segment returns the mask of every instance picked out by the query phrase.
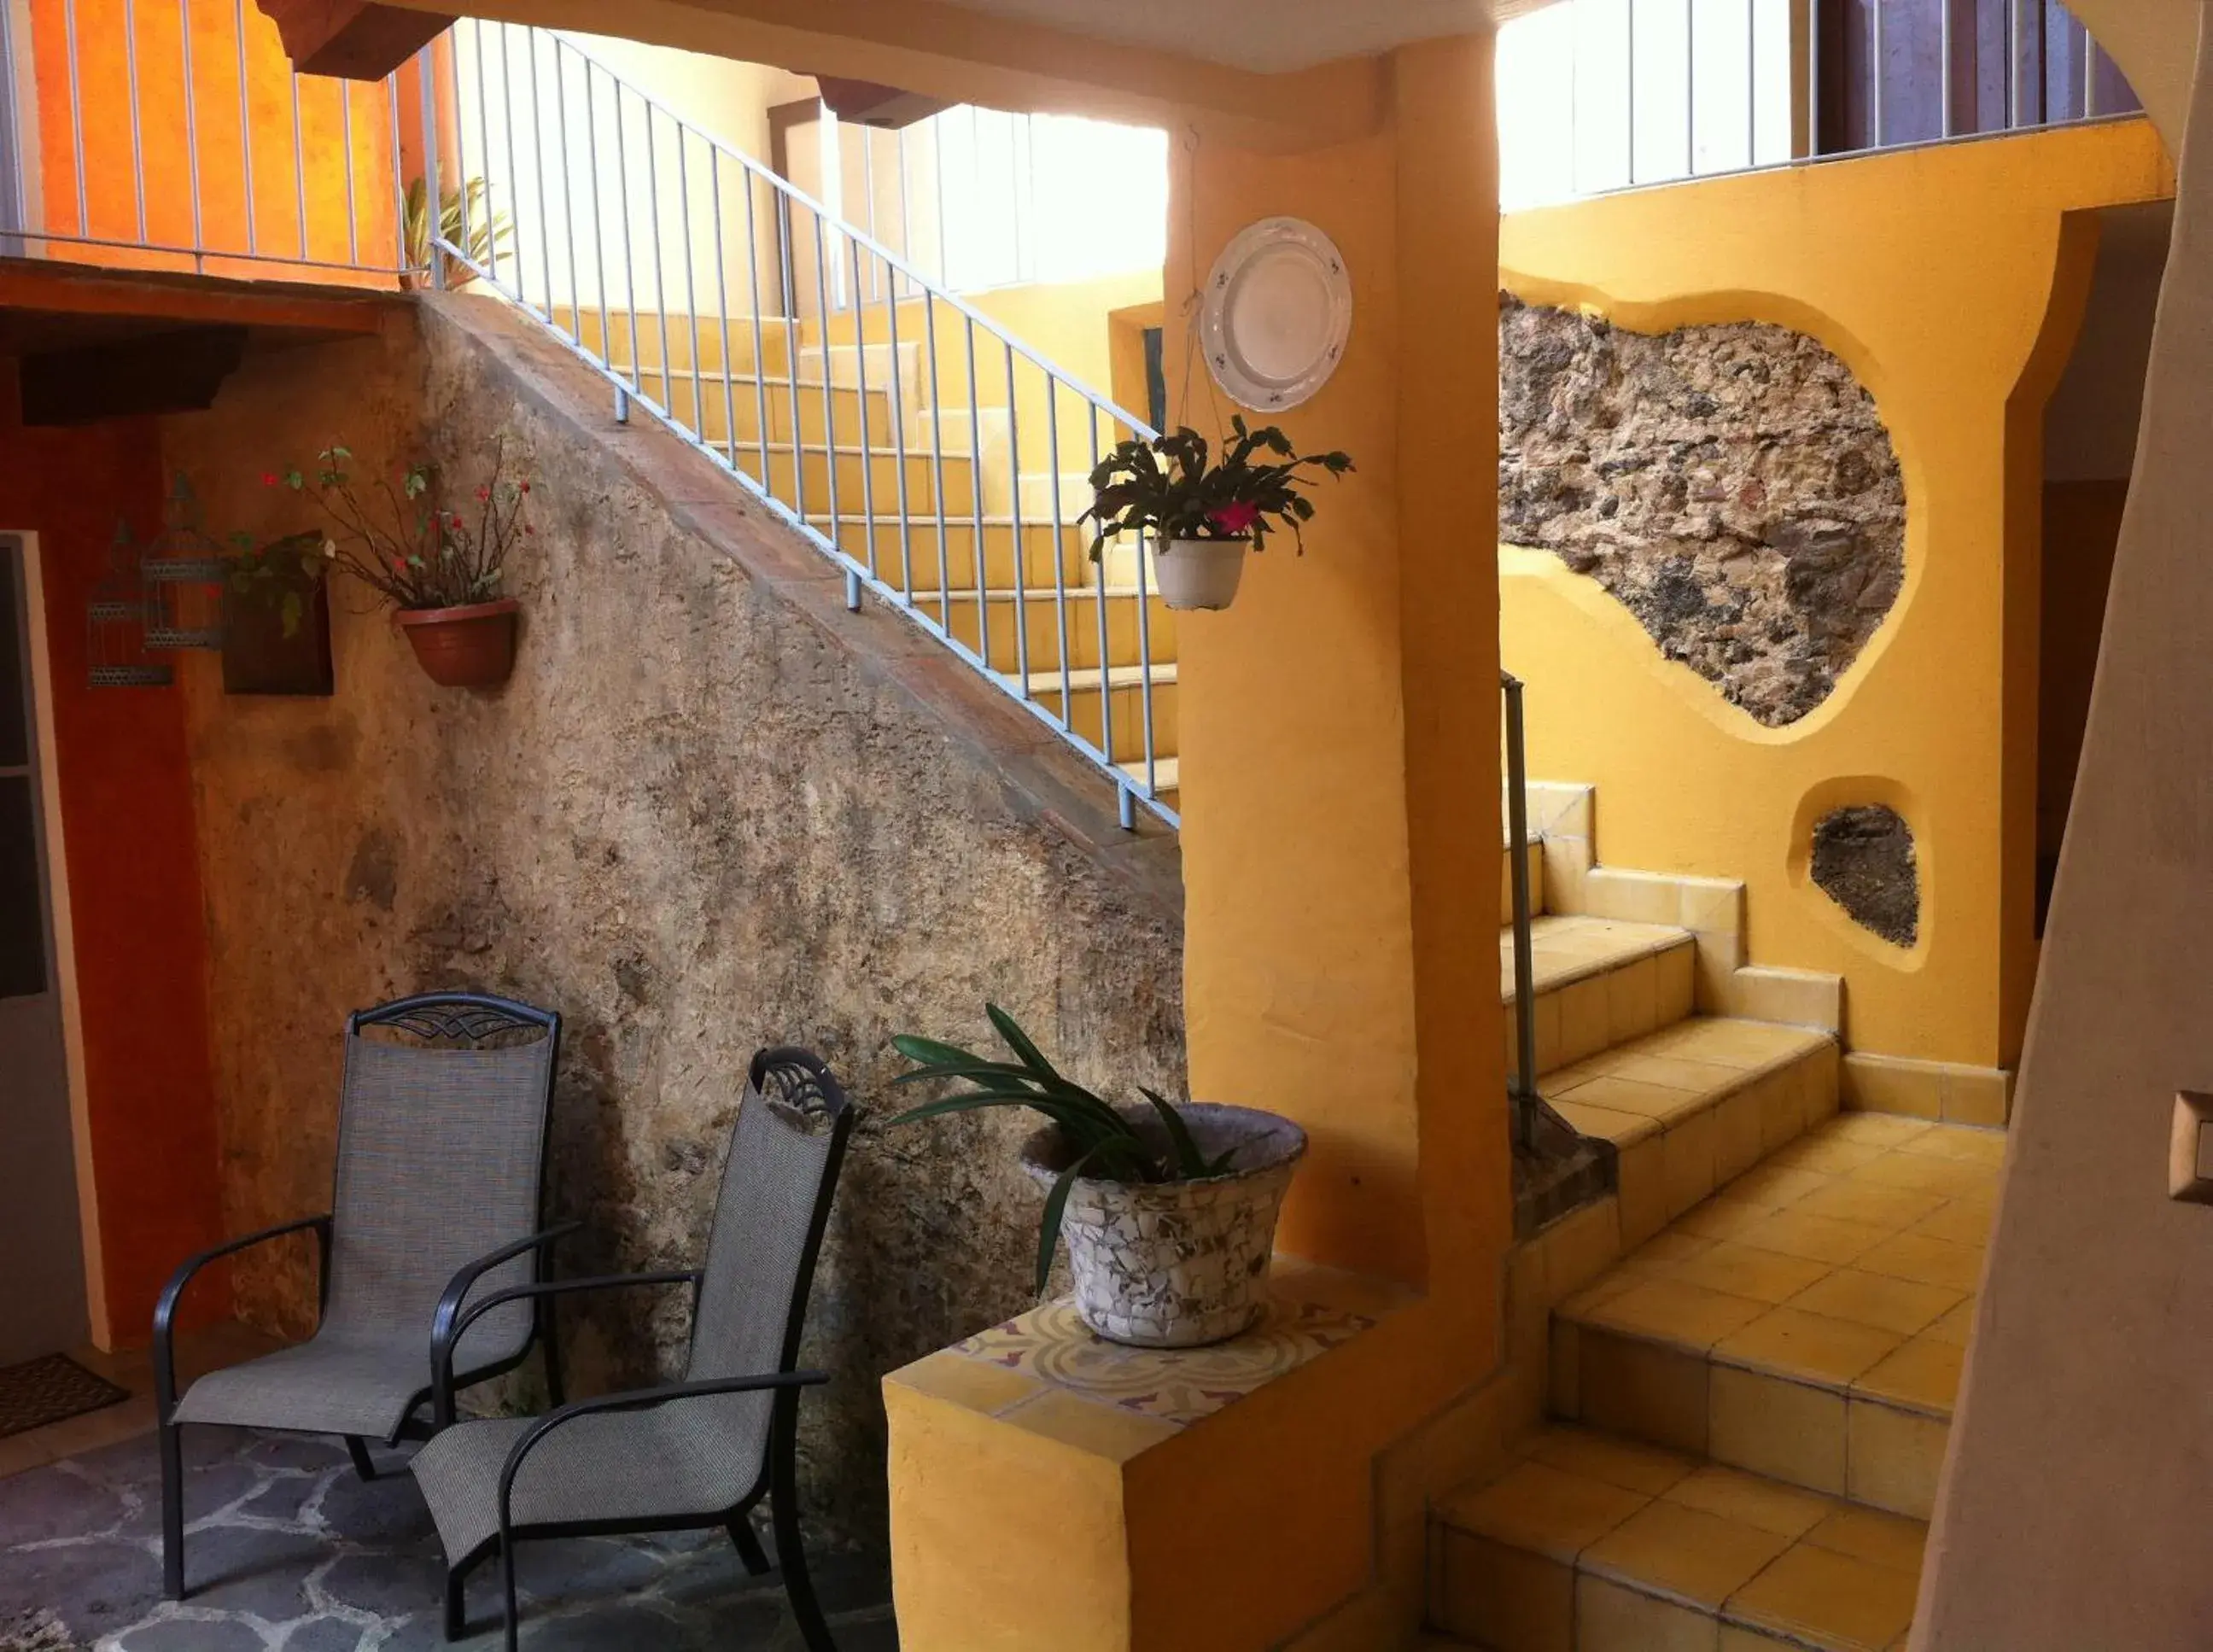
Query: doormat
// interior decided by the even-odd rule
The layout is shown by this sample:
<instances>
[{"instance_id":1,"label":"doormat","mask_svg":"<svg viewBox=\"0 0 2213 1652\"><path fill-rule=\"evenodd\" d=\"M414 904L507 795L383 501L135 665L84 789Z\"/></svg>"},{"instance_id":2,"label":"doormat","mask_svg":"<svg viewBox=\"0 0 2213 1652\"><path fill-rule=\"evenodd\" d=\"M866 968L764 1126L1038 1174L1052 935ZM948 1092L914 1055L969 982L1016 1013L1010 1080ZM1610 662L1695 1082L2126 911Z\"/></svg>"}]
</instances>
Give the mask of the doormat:
<instances>
[{"instance_id":1,"label":"doormat","mask_svg":"<svg viewBox=\"0 0 2213 1652\"><path fill-rule=\"evenodd\" d=\"M64 1355L54 1354L0 1369L0 1438L95 1411L128 1399L128 1393Z\"/></svg>"}]
</instances>

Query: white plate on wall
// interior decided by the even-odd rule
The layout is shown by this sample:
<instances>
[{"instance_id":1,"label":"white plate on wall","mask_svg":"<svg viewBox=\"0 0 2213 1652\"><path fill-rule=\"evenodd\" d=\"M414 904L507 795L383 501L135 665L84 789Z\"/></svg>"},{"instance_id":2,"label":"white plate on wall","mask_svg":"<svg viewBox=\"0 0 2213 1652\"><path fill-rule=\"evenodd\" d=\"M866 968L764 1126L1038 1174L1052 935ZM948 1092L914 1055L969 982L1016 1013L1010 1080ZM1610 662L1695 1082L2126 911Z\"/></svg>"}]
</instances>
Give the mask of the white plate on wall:
<instances>
[{"instance_id":1,"label":"white plate on wall","mask_svg":"<svg viewBox=\"0 0 2213 1652\"><path fill-rule=\"evenodd\" d=\"M1352 310L1350 284L1343 258L1329 237L1313 224L1290 216L1257 221L1238 234L1216 260L1208 278L1202 306L1201 338L1210 371L1222 388L1246 407L1265 412L1290 408L1312 397L1337 369L1349 336Z\"/></svg>"}]
</instances>

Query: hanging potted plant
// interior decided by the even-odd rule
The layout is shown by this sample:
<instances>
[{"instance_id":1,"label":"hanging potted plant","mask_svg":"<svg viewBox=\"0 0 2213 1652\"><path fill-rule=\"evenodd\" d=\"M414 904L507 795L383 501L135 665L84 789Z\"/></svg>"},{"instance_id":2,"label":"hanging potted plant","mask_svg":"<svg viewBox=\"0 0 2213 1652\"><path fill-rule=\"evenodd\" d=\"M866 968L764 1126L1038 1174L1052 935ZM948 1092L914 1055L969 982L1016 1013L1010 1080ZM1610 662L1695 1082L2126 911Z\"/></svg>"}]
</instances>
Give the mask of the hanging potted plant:
<instances>
[{"instance_id":1,"label":"hanging potted plant","mask_svg":"<svg viewBox=\"0 0 2213 1652\"><path fill-rule=\"evenodd\" d=\"M504 683L513 668L518 601L501 594L507 558L535 529L525 520L530 480L510 473L506 443L495 441L487 476L474 487L467 511L452 508L436 468L423 462L404 466L379 483L377 503L363 498L350 449L336 444L320 452L314 471L264 475L266 485L284 485L314 498L334 529L322 542L329 565L358 581L389 607L426 674L442 686L485 687Z\"/></svg>"},{"instance_id":2,"label":"hanging potted plant","mask_svg":"<svg viewBox=\"0 0 2213 1652\"><path fill-rule=\"evenodd\" d=\"M1045 1290L1058 1240L1066 1236L1078 1314L1096 1333L1113 1341L1146 1347L1195 1347L1241 1334L1260 1319L1277 1214L1307 1139L1298 1125L1272 1113L1231 1106L1187 1103L1180 1107L1141 1085L1146 1108L1119 1108L1061 1075L1005 1010L987 1004L987 1015L1015 1060L997 1061L932 1039L903 1034L893 1047L916 1066L895 1083L960 1081L971 1088L908 1110L889 1121L893 1126L966 1111L1009 1106L1030 1108L1049 1121L1022 1148L1023 1167L1047 1191L1037 1260L1037 1289Z\"/></svg>"},{"instance_id":3,"label":"hanging potted plant","mask_svg":"<svg viewBox=\"0 0 2213 1652\"><path fill-rule=\"evenodd\" d=\"M243 532L233 533L223 562L224 575L222 666L225 693L327 695L333 686L326 580L325 535L308 529L265 540Z\"/></svg>"},{"instance_id":4,"label":"hanging potted plant","mask_svg":"<svg viewBox=\"0 0 2213 1652\"><path fill-rule=\"evenodd\" d=\"M1077 520L1096 524L1089 554L1097 562L1108 539L1126 532L1149 535L1154 549L1156 587L1170 609L1222 609L1231 605L1240 582L1245 552L1261 549L1272 524L1288 526L1302 553L1302 526L1314 516L1314 506L1302 491L1312 479L1308 466L1338 478L1354 468L1343 451L1299 456L1279 428L1248 429L1241 415L1232 415L1234 438L1215 455L1207 441L1188 427L1145 441L1132 439L1119 443L1089 475L1095 502Z\"/></svg>"}]
</instances>

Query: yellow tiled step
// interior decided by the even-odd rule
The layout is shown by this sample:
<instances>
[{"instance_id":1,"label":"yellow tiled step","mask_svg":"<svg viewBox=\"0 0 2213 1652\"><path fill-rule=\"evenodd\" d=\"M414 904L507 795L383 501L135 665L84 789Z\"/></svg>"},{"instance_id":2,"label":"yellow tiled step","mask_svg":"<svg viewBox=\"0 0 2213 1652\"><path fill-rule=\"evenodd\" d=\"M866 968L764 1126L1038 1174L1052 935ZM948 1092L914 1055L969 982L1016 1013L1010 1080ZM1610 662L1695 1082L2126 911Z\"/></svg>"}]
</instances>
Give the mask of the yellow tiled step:
<instances>
[{"instance_id":1,"label":"yellow tiled step","mask_svg":"<svg viewBox=\"0 0 2213 1652\"><path fill-rule=\"evenodd\" d=\"M1107 745L1101 712L1112 721L1111 759L1118 764L1141 762L1147 752L1145 732L1149 698L1153 753L1157 756L1177 752L1177 667L1172 661L1155 667L1149 697L1135 667L1116 667L1109 673L1103 697L1099 670L1071 671L1065 698L1059 673L1035 672L1026 680L1008 675L1001 680L1027 688L1027 697L1065 720L1076 733L1096 747Z\"/></svg>"},{"instance_id":2,"label":"yellow tiled step","mask_svg":"<svg viewBox=\"0 0 2213 1652\"><path fill-rule=\"evenodd\" d=\"M1875 1511L1755 1475L1587 1429L1557 1426L1533 1436L1495 1480L1447 1497L1435 1510L1431 1617L1436 1626L1499 1652L1778 1652L1788 1648L1879 1652L1903 1645L1913 1610L1926 1528L1922 1521Z\"/></svg>"},{"instance_id":3,"label":"yellow tiled step","mask_svg":"<svg viewBox=\"0 0 2213 1652\"><path fill-rule=\"evenodd\" d=\"M2003 1139L2000 1133L1866 1113L1830 1119L1690 1210L1555 1311L1552 1328L1552 1412L1875 1507L1924 1518L1931 1508L1966 1344L1972 1327Z\"/></svg>"},{"instance_id":4,"label":"yellow tiled step","mask_svg":"<svg viewBox=\"0 0 2213 1652\"><path fill-rule=\"evenodd\" d=\"M1151 766L1153 781L1158 790L1173 802L1174 794L1180 789L1180 759L1174 756L1158 756ZM1147 777L1148 766L1143 760L1122 763L1118 766L1133 780L1143 782Z\"/></svg>"},{"instance_id":5,"label":"yellow tiled step","mask_svg":"<svg viewBox=\"0 0 2213 1652\"><path fill-rule=\"evenodd\" d=\"M1692 1013L1695 940L1689 931L1672 926L1637 924L1588 917L1546 915L1533 920L1537 1066L1540 1073L1551 1072L1676 1023ZM1501 1003L1511 1004L1515 995L1511 926L1502 926L1500 939ZM1515 1018L1506 1017L1506 1054L1509 1069L1515 1064L1519 1039Z\"/></svg>"},{"instance_id":6,"label":"yellow tiled step","mask_svg":"<svg viewBox=\"0 0 2213 1652\"><path fill-rule=\"evenodd\" d=\"M1012 585L988 591L980 605L973 590L954 592L942 603L934 594L918 605L969 648L980 649L979 636L988 634L988 660L997 669L1015 669L1025 658L1031 672L1057 672L1065 632L1070 664L1081 669L1100 664L1101 642L1097 587L1032 588L1019 594ZM1176 659L1176 616L1158 596L1149 596L1142 629L1136 589L1108 588L1105 595L1105 644L1109 664L1130 667L1148 657L1161 666ZM895 553L879 545L878 566L882 576L899 585L904 572ZM1027 655L1017 652L1017 637L1026 640Z\"/></svg>"},{"instance_id":7,"label":"yellow tiled step","mask_svg":"<svg viewBox=\"0 0 2213 1652\"><path fill-rule=\"evenodd\" d=\"M1541 840L1533 838L1526 843L1524 850L1530 890L1530 905L1533 915L1544 913L1543 850ZM1502 839L1501 906L1500 922L1502 926L1510 925L1513 918L1513 898L1512 878L1513 853L1511 843Z\"/></svg>"},{"instance_id":8,"label":"yellow tiled step","mask_svg":"<svg viewBox=\"0 0 2213 1652\"><path fill-rule=\"evenodd\" d=\"M1693 1016L1545 1076L1539 1087L1547 1101L1583 1135L1609 1141L1617 1148L1619 1217L1625 1246L1637 1246L1715 1191L1836 1113L1838 1103L1839 1051L1833 1038L1820 1030L1734 1018Z\"/></svg>"},{"instance_id":9,"label":"yellow tiled step","mask_svg":"<svg viewBox=\"0 0 2213 1652\"><path fill-rule=\"evenodd\" d=\"M880 574L894 582L908 579L917 597L927 594L932 602L947 583L973 603L978 537L973 499L950 488L942 529L935 506L910 497L908 520L903 529L894 499L876 498L874 515L863 513L859 498L840 498L834 536L843 550L865 560L873 537ZM1028 589L1052 590L1057 566L1063 586L1070 590L1088 586L1094 576L1081 533L1065 524L1057 533L1051 523L1023 522L1021 532L1022 578ZM991 513L987 504L980 533L986 588L1010 594L1015 579L1015 530L1011 518ZM806 515L810 525L828 535L832 522L826 499L810 494ZM757 455L741 448L737 462L751 474L757 469ZM1109 589L1135 584L1109 570Z\"/></svg>"}]
</instances>

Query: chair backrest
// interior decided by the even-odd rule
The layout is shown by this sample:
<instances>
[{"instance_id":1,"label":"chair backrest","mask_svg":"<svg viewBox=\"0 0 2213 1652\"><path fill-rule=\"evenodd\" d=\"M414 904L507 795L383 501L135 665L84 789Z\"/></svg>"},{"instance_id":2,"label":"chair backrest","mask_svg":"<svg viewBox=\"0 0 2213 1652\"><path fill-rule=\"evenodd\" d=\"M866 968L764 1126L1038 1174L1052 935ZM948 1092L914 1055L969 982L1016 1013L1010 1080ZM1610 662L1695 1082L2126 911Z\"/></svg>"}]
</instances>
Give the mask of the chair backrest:
<instances>
[{"instance_id":1,"label":"chair backrest","mask_svg":"<svg viewBox=\"0 0 2213 1652\"><path fill-rule=\"evenodd\" d=\"M560 1020L556 1013L481 995L433 993L356 1013L347 1021L326 1332L338 1337L419 1331L426 1350L433 1309L454 1272L467 1261L540 1229L550 1100L558 1057ZM532 1320L528 1304L513 1304L489 1313L464 1335L456 1363L474 1369L520 1352ZM472 1296L532 1278L536 1259L527 1254L484 1274Z\"/></svg>"}]
</instances>

